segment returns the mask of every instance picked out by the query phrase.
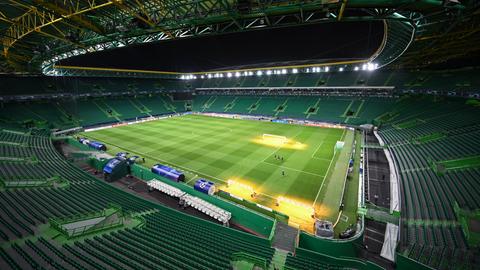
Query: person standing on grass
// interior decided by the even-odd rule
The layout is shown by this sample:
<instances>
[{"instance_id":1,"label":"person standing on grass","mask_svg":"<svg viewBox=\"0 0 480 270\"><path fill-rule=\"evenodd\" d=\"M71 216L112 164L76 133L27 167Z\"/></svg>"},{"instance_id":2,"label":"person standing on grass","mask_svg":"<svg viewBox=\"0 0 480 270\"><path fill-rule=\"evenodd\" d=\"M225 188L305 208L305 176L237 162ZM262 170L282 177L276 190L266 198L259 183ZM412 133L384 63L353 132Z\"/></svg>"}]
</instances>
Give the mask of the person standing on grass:
<instances>
[{"instance_id":1,"label":"person standing on grass","mask_svg":"<svg viewBox=\"0 0 480 270\"><path fill-rule=\"evenodd\" d=\"M285 176L285 173L282 169L282 176Z\"/></svg>"}]
</instances>

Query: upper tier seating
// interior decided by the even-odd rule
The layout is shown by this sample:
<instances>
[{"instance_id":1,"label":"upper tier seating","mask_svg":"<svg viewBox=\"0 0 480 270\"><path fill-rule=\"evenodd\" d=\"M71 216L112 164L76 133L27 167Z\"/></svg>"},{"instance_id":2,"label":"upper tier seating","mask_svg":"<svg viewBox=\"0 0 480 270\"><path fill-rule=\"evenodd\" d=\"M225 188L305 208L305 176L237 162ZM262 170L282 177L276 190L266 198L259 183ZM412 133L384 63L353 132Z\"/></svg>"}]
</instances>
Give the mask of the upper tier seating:
<instances>
[{"instance_id":1,"label":"upper tier seating","mask_svg":"<svg viewBox=\"0 0 480 270\"><path fill-rule=\"evenodd\" d=\"M402 219L400 251L410 257L435 268L446 269L468 267L478 264L478 251L469 249L460 226L456 221L453 205L456 201L461 208L469 210L480 209L480 168L476 167L458 170L448 171L442 176L435 173L430 162L456 159L479 155L480 151L480 128L479 108L464 106L465 100L444 100L437 102L427 98L403 100L393 111L394 117L379 130L379 134L388 146L394 157L400 178L401 194L401 215ZM416 139L436 132L444 136L418 143Z\"/></svg>"},{"instance_id":2,"label":"upper tier seating","mask_svg":"<svg viewBox=\"0 0 480 270\"><path fill-rule=\"evenodd\" d=\"M388 114L378 131L391 152L397 167L400 181L401 204L400 252L435 268L449 269L454 266L467 268L480 263L478 251L469 248L453 210L455 201L463 209L474 210L480 208L480 168L476 167L449 171L440 176L432 168L431 163L480 155L480 127L479 108L465 105L465 100L439 97L368 98L301 96L234 96L196 95L193 101L193 110L198 111L254 114L356 124L368 123L382 115ZM70 181L71 185L69 189L44 188L25 190L10 190L0 192L0 202L5 206L0 212L5 218L0 221L0 239L11 240L33 234L37 225L52 217L58 217L102 209L110 202L118 203L127 211L146 211L157 207L99 182L64 160L52 147L49 137L0 131L0 158L16 157L24 159L19 161L0 160L0 177L5 181L24 179L35 181L57 177ZM0 119L27 119L55 121L54 110L63 111L75 117L83 126L118 120L103 111L111 102L103 98L97 105L89 99L75 102L61 102L51 109L41 110L49 104L5 104L0 113ZM124 267L127 259L115 259L113 255L95 257L101 252L113 254L111 250L130 250L128 237L133 237L128 230L108 237L101 237L66 247L61 247L62 252L85 255L83 262L103 260L101 265L113 265ZM153 115L177 111L182 109L183 102L174 103L166 96L132 98L110 106L119 114L131 115L144 109ZM9 261L7 256L24 257L32 252L32 247L19 245L5 251L0 250L0 256L5 262ZM142 252L132 247L128 258L149 258ZM307 269L313 266L297 258L286 260ZM432 134L441 134L438 138L424 142L417 141ZM40 254L31 260L45 266ZM126 241L111 243L113 238L121 236ZM260 254L271 252L271 250L261 248ZM161 262L169 269L168 259ZM207 246L209 242L205 239L200 242ZM209 268L208 262L201 267ZM158 221L153 218L149 221L153 223ZM225 256L216 254L219 259ZM315 109L308 113L309 108Z\"/></svg>"},{"instance_id":3,"label":"upper tier seating","mask_svg":"<svg viewBox=\"0 0 480 270\"><path fill-rule=\"evenodd\" d=\"M52 128L54 127L64 129L79 126L89 126L99 124L111 123L154 115L158 115L176 112L182 112L186 110L184 102L172 102L168 96L160 95L153 95L151 96L140 96L136 98L112 98L65 100L22 103L5 103L0 109L0 121L9 122L23 122L27 121L44 122L49 124L44 127Z\"/></svg>"},{"instance_id":4,"label":"upper tier seating","mask_svg":"<svg viewBox=\"0 0 480 270\"><path fill-rule=\"evenodd\" d=\"M0 264L8 269L16 269L16 265L30 265L33 269L37 266L48 268L61 268L70 265L101 269L110 268L140 268L151 267L165 269L228 269L232 253L242 251L270 260L274 252L268 240L185 215L177 211L143 200L103 183L66 161L57 153L48 137L16 134L0 131L0 141L16 142L23 145L1 145L0 150L0 157L11 156L12 152L17 153L21 156L35 155L39 160L34 166L27 161L15 163L0 161L1 178L30 177L44 178L55 174L70 182L69 188L56 188L52 187L4 190L0 192L1 214L0 227L0 238L4 241L9 241L35 234L39 225L47 222L49 218L62 217L102 210L110 203L115 203L121 206L126 213L137 213L154 210L151 214L145 216L146 226L142 228L127 229L68 245L60 246L52 241L41 238L37 242L28 240L25 244L13 244L9 247L0 249Z\"/></svg>"}]
</instances>

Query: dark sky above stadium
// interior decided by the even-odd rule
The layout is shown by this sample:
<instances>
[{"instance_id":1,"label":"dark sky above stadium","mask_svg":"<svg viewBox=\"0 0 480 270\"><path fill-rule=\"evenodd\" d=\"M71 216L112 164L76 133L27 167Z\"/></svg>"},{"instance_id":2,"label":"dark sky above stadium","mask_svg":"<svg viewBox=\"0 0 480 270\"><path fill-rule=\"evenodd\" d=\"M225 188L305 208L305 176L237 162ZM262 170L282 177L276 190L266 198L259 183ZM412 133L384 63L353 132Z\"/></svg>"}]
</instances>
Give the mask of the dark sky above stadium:
<instances>
[{"instance_id":1,"label":"dark sky above stadium","mask_svg":"<svg viewBox=\"0 0 480 270\"><path fill-rule=\"evenodd\" d=\"M65 60L60 64L77 66L150 70L188 72L231 69L237 67L278 66L282 64L315 63L330 59L343 60L369 58L378 48L383 38L383 23L379 21L373 22L356 22L328 23L262 30L255 30L247 32L188 38L136 45L127 47L80 56Z\"/></svg>"}]
</instances>

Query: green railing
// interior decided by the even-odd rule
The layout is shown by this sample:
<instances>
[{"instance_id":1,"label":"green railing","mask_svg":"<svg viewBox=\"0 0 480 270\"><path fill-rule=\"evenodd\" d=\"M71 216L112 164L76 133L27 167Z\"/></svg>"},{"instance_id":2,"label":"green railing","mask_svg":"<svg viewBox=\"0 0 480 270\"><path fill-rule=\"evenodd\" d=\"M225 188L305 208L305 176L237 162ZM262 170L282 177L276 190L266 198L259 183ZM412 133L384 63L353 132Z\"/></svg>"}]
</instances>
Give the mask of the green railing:
<instances>
[{"instance_id":1,"label":"green railing","mask_svg":"<svg viewBox=\"0 0 480 270\"><path fill-rule=\"evenodd\" d=\"M104 230L122 226L124 221L123 216L122 208L115 204L110 203L106 209L99 211L79 214L64 218L49 219L49 223L51 227L59 231L68 239L87 234L89 234ZM101 217L105 217L105 219L99 223L91 226L84 226L77 228L71 230L64 227L65 224L73 223L91 219L99 218ZM118 219L114 220L110 222L105 222L106 219L116 214L118 215Z\"/></svg>"},{"instance_id":2,"label":"green railing","mask_svg":"<svg viewBox=\"0 0 480 270\"><path fill-rule=\"evenodd\" d=\"M459 204L455 200L454 205L454 211L458 221L460 224L466 240L471 247L476 247L480 246L480 232L471 230L470 224L472 220L476 221L480 221L480 209L478 209L471 211L460 208Z\"/></svg>"},{"instance_id":3,"label":"green railing","mask_svg":"<svg viewBox=\"0 0 480 270\"><path fill-rule=\"evenodd\" d=\"M91 148L90 147L79 142L76 139L69 137L65 139L65 142L75 147L81 149L79 150L90 151L95 151L95 149Z\"/></svg>"},{"instance_id":4,"label":"green railing","mask_svg":"<svg viewBox=\"0 0 480 270\"><path fill-rule=\"evenodd\" d=\"M258 267L262 269L267 269L267 263L266 259L259 257L243 252L237 252L232 254L231 259L232 262L239 261L245 261L251 263L256 267Z\"/></svg>"},{"instance_id":5,"label":"green railing","mask_svg":"<svg viewBox=\"0 0 480 270\"><path fill-rule=\"evenodd\" d=\"M223 199L217 196L211 196L195 190L190 186L183 183L179 183L169 180L151 172L150 170L142 166L136 164L132 166L132 175L140 179L148 181L154 179L160 180L189 194L198 197L223 209L232 213L232 221L239 225L251 230L265 237L265 238L269 236L273 228L274 220L271 218L260 213L254 211L245 207Z\"/></svg>"},{"instance_id":6,"label":"green railing","mask_svg":"<svg viewBox=\"0 0 480 270\"><path fill-rule=\"evenodd\" d=\"M260 213L273 218L273 219L284 222L284 223L288 223L289 217L288 215L282 213L275 210L269 211L261 207L260 207L255 203L245 199L241 199L234 197L232 197L229 193L222 190L217 191L217 196L226 199L235 203L246 207Z\"/></svg>"},{"instance_id":7,"label":"green railing","mask_svg":"<svg viewBox=\"0 0 480 270\"><path fill-rule=\"evenodd\" d=\"M338 257L338 255L344 253L339 253L333 256L304 249L298 247L295 254L300 255L303 257L307 257L312 259L316 258L318 260L331 265L344 267L349 269L370 270L383 270L382 267L372 262L359 259L355 257L345 257L347 256Z\"/></svg>"},{"instance_id":8,"label":"green railing","mask_svg":"<svg viewBox=\"0 0 480 270\"><path fill-rule=\"evenodd\" d=\"M396 263L397 269L402 270L414 270L412 269L419 270L432 270L434 269L430 267L412 259L405 256L397 252L396 255Z\"/></svg>"},{"instance_id":9,"label":"green railing","mask_svg":"<svg viewBox=\"0 0 480 270\"><path fill-rule=\"evenodd\" d=\"M18 188L31 188L46 187L50 187L57 183L63 188L68 187L69 185L69 181L63 179L58 176L47 178L34 178L26 179L20 178L4 179L0 178L0 187L17 189Z\"/></svg>"},{"instance_id":10,"label":"green railing","mask_svg":"<svg viewBox=\"0 0 480 270\"><path fill-rule=\"evenodd\" d=\"M418 143L418 144L430 142L432 141L441 139L447 136L445 133L441 132L436 132L425 135L416 137L411 140L411 143Z\"/></svg>"},{"instance_id":11,"label":"green railing","mask_svg":"<svg viewBox=\"0 0 480 270\"><path fill-rule=\"evenodd\" d=\"M358 249L362 242L363 231L357 234L353 237L348 239L322 239L314 236L305 232L301 232L299 236L298 248L307 250L335 257L341 254L346 257L356 258L358 254Z\"/></svg>"}]
</instances>

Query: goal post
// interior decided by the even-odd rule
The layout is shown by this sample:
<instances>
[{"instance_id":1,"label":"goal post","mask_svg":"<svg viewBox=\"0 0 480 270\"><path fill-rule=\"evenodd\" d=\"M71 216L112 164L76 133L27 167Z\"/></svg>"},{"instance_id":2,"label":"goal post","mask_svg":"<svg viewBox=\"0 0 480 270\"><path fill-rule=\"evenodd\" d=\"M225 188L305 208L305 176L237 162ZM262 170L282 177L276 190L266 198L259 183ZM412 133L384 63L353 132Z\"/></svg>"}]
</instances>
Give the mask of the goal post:
<instances>
[{"instance_id":1,"label":"goal post","mask_svg":"<svg viewBox=\"0 0 480 270\"><path fill-rule=\"evenodd\" d=\"M287 141L287 137L278 135L270 134L263 134L262 138L265 140L274 141L280 143L286 143Z\"/></svg>"},{"instance_id":2,"label":"goal post","mask_svg":"<svg viewBox=\"0 0 480 270\"><path fill-rule=\"evenodd\" d=\"M343 141L337 141L334 148L334 152L336 152L342 150L345 144L345 142Z\"/></svg>"}]
</instances>

